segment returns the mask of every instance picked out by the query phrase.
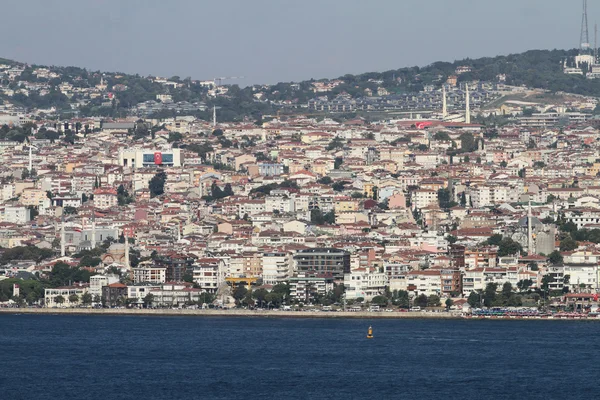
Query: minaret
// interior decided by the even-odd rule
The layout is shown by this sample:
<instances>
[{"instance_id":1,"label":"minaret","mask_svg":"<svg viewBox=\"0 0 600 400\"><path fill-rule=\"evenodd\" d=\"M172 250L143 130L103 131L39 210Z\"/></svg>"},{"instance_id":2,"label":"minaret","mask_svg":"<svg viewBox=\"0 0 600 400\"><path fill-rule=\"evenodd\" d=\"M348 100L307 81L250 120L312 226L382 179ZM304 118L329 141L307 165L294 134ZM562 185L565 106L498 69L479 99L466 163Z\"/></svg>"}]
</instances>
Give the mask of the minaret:
<instances>
[{"instance_id":1,"label":"minaret","mask_svg":"<svg viewBox=\"0 0 600 400\"><path fill-rule=\"evenodd\" d=\"M528 251L529 255L533 255L534 253L533 233L532 226L532 214L531 203L531 199L529 199L528 208Z\"/></svg>"},{"instance_id":2,"label":"minaret","mask_svg":"<svg viewBox=\"0 0 600 400\"><path fill-rule=\"evenodd\" d=\"M178 222L178 232L177 230L178 238L178 242L182 241L181 240L181 222Z\"/></svg>"},{"instance_id":3,"label":"minaret","mask_svg":"<svg viewBox=\"0 0 600 400\"><path fill-rule=\"evenodd\" d=\"M465 84L466 88L466 105L465 118L465 122L466 124L470 124L471 123L470 104L470 97L469 88L468 84Z\"/></svg>"},{"instance_id":4,"label":"minaret","mask_svg":"<svg viewBox=\"0 0 600 400\"><path fill-rule=\"evenodd\" d=\"M91 242L91 248L94 249L96 248L96 231L95 214L95 210L92 210L92 223Z\"/></svg>"},{"instance_id":5,"label":"minaret","mask_svg":"<svg viewBox=\"0 0 600 400\"><path fill-rule=\"evenodd\" d=\"M125 266L128 270L130 268L129 249L129 243L127 234L125 234Z\"/></svg>"},{"instance_id":6,"label":"minaret","mask_svg":"<svg viewBox=\"0 0 600 400\"><path fill-rule=\"evenodd\" d=\"M213 106L213 127L216 127L217 123L216 108L216 106Z\"/></svg>"},{"instance_id":7,"label":"minaret","mask_svg":"<svg viewBox=\"0 0 600 400\"><path fill-rule=\"evenodd\" d=\"M28 170L31 175L31 173L33 168L32 151L32 146L30 143L29 148L29 161Z\"/></svg>"},{"instance_id":8,"label":"minaret","mask_svg":"<svg viewBox=\"0 0 600 400\"><path fill-rule=\"evenodd\" d=\"M448 115L447 110L447 106L446 89L444 84L442 87L443 96L442 101L442 114L443 120L447 120L446 119Z\"/></svg>"},{"instance_id":9,"label":"minaret","mask_svg":"<svg viewBox=\"0 0 600 400\"><path fill-rule=\"evenodd\" d=\"M61 227L61 236L60 240L61 244L61 257L65 257L66 253L65 246L65 226L64 215L62 216Z\"/></svg>"}]
</instances>

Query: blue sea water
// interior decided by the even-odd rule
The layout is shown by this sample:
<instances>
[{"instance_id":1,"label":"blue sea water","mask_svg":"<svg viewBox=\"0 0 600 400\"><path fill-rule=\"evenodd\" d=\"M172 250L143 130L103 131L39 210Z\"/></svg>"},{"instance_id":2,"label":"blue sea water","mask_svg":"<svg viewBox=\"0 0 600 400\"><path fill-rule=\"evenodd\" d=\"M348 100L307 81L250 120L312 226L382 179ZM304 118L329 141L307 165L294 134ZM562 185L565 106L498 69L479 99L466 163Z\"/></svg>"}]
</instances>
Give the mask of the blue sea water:
<instances>
[{"instance_id":1,"label":"blue sea water","mask_svg":"<svg viewBox=\"0 0 600 400\"><path fill-rule=\"evenodd\" d=\"M82 316L0 315L0 400L36 399L134 399L138 400L175 399L597 399L600 387L600 323L590 322L524 321L368 320L226 318ZM366 330L373 324L375 339L366 340Z\"/></svg>"}]
</instances>

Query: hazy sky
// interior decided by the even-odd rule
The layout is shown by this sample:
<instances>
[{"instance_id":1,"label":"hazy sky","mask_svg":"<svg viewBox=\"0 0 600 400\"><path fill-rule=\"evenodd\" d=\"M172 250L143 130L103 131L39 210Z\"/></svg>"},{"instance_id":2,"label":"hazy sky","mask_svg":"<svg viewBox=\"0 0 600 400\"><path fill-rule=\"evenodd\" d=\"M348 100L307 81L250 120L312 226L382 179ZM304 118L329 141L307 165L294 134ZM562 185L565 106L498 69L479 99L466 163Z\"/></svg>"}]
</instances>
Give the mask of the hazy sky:
<instances>
[{"instance_id":1,"label":"hazy sky","mask_svg":"<svg viewBox=\"0 0 600 400\"><path fill-rule=\"evenodd\" d=\"M47 65L74 65L97 70L210 79L221 76L246 76L239 84L275 82L340 76L344 74L384 70L441 61L514 53L530 49L578 48L581 16L581 0L240 0L3 0L1 7L0 38L0 57ZM589 4L590 39L593 44L593 24L600 15L600 4Z\"/></svg>"}]
</instances>

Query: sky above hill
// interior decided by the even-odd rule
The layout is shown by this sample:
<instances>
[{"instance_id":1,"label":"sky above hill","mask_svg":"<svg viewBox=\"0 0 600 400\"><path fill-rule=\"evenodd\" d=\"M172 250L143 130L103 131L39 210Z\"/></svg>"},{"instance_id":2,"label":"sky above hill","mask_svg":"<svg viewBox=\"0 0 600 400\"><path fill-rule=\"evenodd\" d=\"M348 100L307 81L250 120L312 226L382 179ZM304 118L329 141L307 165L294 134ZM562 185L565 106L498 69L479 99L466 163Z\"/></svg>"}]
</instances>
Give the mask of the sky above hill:
<instances>
[{"instance_id":1,"label":"sky above hill","mask_svg":"<svg viewBox=\"0 0 600 400\"><path fill-rule=\"evenodd\" d=\"M223 82L249 84L337 77L344 74L386 70L415 65L423 66L434 62L522 52L531 49L578 48L581 18L581 2L560 0L272 0L87 0L12 0L2 3L0 57L44 65L73 65L96 70L209 79L222 76L245 76L243 80ZM600 15L600 5L589 4L590 39L593 43L594 22Z\"/></svg>"}]
</instances>

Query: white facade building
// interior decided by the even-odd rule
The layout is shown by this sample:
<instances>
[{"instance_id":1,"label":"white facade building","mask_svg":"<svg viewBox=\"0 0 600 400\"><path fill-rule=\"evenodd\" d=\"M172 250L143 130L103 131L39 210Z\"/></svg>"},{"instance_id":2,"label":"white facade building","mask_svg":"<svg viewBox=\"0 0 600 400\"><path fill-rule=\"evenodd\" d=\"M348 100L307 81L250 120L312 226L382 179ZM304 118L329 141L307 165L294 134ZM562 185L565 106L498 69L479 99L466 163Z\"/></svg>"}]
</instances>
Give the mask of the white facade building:
<instances>
[{"instance_id":1,"label":"white facade building","mask_svg":"<svg viewBox=\"0 0 600 400\"><path fill-rule=\"evenodd\" d=\"M388 279L386 273L380 272L373 268L358 268L351 271L351 274L344 274L344 282L346 297L348 299L364 298L366 301L370 301L374 297L385 293L385 289L388 284Z\"/></svg>"},{"instance_id":2,"label":"white facade building","mask_svg":"<svg viewBox=\"0 0 600 400\"><path fill-rule=\"evenodd\" d=\"M287 252L268 252L263 254L263 283L269 285L275 285L283 282L289 279L293 273L293 258L291 254Z\"/></svg>"}]
</instances>

